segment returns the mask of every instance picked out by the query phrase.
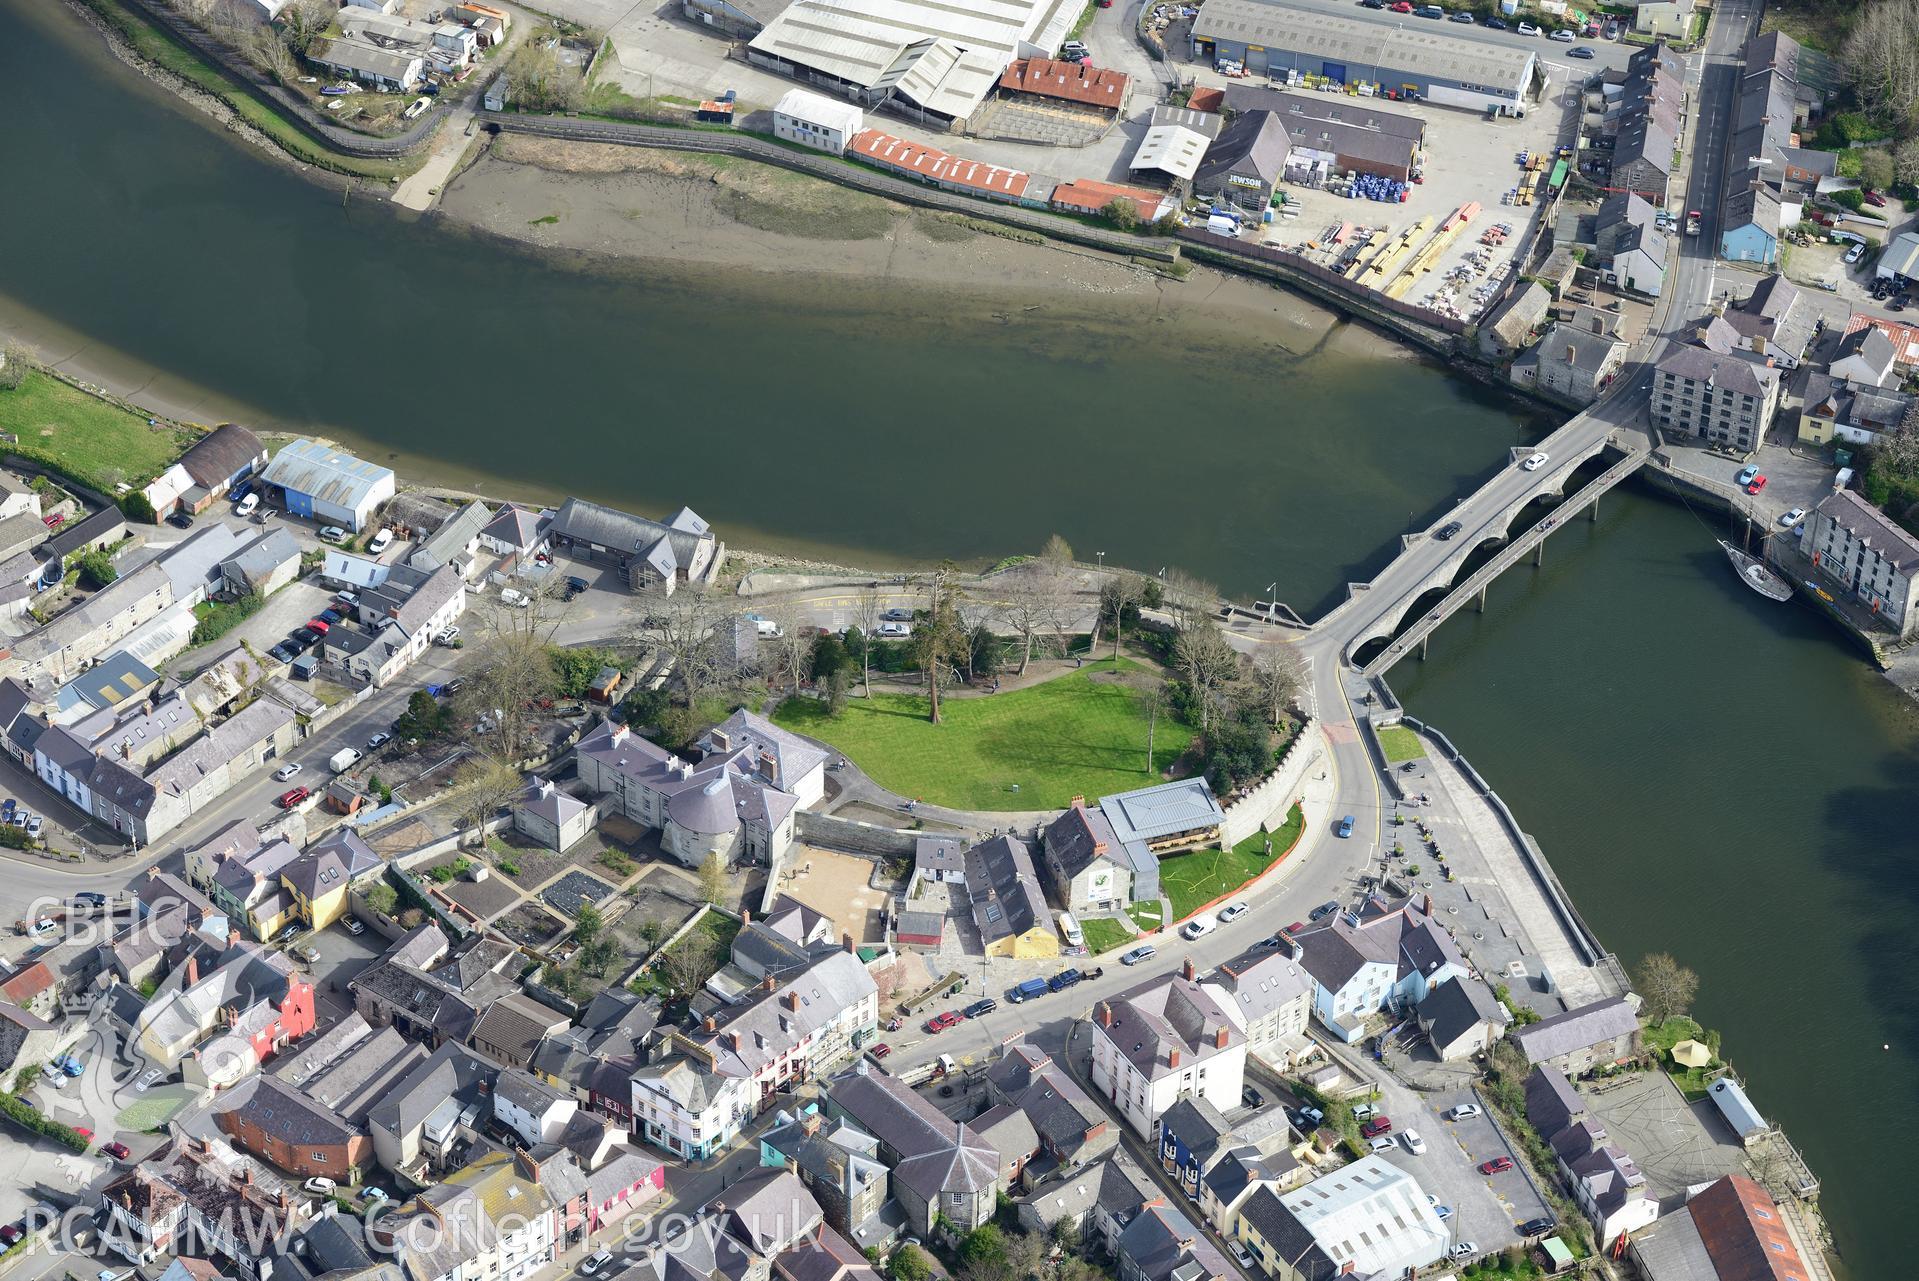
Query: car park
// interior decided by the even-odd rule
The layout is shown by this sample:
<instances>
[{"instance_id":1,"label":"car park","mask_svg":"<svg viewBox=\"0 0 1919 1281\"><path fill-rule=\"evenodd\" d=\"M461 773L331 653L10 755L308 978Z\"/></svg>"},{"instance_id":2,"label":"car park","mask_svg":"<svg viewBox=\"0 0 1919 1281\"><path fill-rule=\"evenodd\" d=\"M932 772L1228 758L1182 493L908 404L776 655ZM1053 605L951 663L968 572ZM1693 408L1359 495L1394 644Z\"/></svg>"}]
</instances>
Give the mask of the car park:
<instances>
[{"instance_id":1,"label":"car park","mask_svg":"<svg viewBox=\"0 0 1919 1281\"><path fill-rule=\"evenodd\" d=\"M1778 522L1781 526L1788 527L1796 525L1804 519L1807 513L1803 507L1794 507L1780 516Z\"/></svg>"},{"instance_id":2,"label":"car park","mask_svg":"<svg viewBox=\"0 0 1919 1281\"><path fill-rule=\"evenodd\" d=\"M1530 472L1540 470L1549 460L1549 455L1543 452L1535 452L1527 457L1521 464L1522 469Z\"/></svg>"},{"instance_id":3,"label":"car park","mask_svg":"<svg viewBox=\"0 0 1919 1281\"><path fill-rule=\"evenodd\" d=\"M1510 1157L1498 1157L1482 1163L1477 1167L1480 1173L1486 1175L1491 1175L1514 1169L1514 1163Z\"/></svg>"},{"instance_id":4,"label":"car park","mask_svg":"<svg viewBox=\"0 0 1919 1281\"><path fill-rule=\"evenodd\" d=\"M990 997L981 999L966 1007L964 1011L965 1018L976 1019L991 1013L997 1009L997 1001Z\"/></svg>"},{"instance_id":5,"label":"car park","mask_svg":"<svg viewBox=\"0 0 1919 1281\"><path fill-rule=\"evenodd\" d=\"M952 1011L944 1011L930 1019L924 1025L925 1030L929 1033L935 1034L958 1025L963 1021L963 1016Z\"/></svg>"},{"instance_id":6,"label":"car park","mask_svg":"<svg viewBox=\"0 0 1919 1281\"><path fill-rule=\"evenodd\" d=\"M1217 916L1221 924L1229 924L1246 915L1250 910L1249 906L1243 902L1234 902L1221 910Z\"/></svg>"},{"instance_id":7,"label":"car park","mask_svg":"<svg viewBox=\"0 0 1919 1281\"><path fill-rule=\"evenodd\" d=\"M289 781L303 770L303 765L299 763L289 763L276 770L273 776L276 781Z\"/></svg>"},{"instance_id":8,"label":"car park","mask_svg":"<svg viewBox=\"0 0 1919 1281\"><path fill-rule=\"evenodd\" d=\"M1440 527L1435 532L1435 537L1442 541L1449 541L1463 530L1463 526L1460 521L1454 520L1448 522Z\"/></svg>"},{"instance_id":9,"label":"car park","mask_svg":"<svg viewBox=\"0 0 1919 1281\"><path fill-rule=\"evenodd\" d=\"M1156 948L1150 944L1143 944L1132 949L1121 956L1121 963L1125 965L1135 965L1156 955Z\"/></svg>"}]
</instances>

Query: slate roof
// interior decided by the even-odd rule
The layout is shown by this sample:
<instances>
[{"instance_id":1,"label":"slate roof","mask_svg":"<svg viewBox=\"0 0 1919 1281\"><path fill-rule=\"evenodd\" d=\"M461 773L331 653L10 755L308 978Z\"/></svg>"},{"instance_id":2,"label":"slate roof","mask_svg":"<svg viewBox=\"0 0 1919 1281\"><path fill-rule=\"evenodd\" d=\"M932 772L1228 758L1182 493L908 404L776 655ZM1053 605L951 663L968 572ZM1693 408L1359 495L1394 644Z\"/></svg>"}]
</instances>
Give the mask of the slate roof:
<instances>
[{"instance_id":1,"label":"slate roof","mask_svg":"<svg viewBox=\"0 0 1919 1281\"><path fill-rule=\"evenodd\" d=\"M358 1128L344 1121L331 1110L273 1076L253 1076L220 1097L224 1105L217 1110L216 1118L230 1113L258 1129L267 1136L295 1146L340 1146L360 1134Z\"/></svg>"},{"instance_id":2,"label":"slate roof","mask_svg":"<svg viewBox=\"0 0 1919 1281\"><path fill-rule=\"evenodd\" d=\"M840 949L820 954L807 969L779 983L773 992L762 992L751 1002L724 1008L716 1018L717 1030L687 1032L686 1039L705 1048L713 1057L715 1071L728 1076L751 1077L768 1068L810 1036L878 989L858 956Z\"/></svg>"},{"instance_id":3,"label":"slate roof","mask_svg":"<svg viewBox=\"0 0 1919 1281\"><path fill-rule=\"evenodd\" d=\"M485 536L510 545L523 552L533 549L543 540L547 522L540 513L509 503L501 507L481 532Z\"/></svg>"},{"instance_id":4,"label":"slate roof","mask_svg":"<svg viewBox=\"0 0 1919 1281\"><path fill-rule=\"evenodd\" d=\"M1512 1036L1530 1063L1536 1063L1589 1047L1638 1030L1637 1014L1624 997L1613 997L1600 1000L1515 1030Z\"/></svg>"},{"instance_id":5,"label":"slate roof","mask_svg":"<svg viewBox=\"0 0 1919 1281\"><path fill-rule=\"evenodd\" d=\"M498 1048L514 1064L529 1064L541 1039L554 1024L567 1022L563 1015L519 993L513 993L486 1005L468 1038L471 1043L481 1043Z\"/></svg>"},{"instance_id":6,"label":"slate roof","mask_svg":"<svg viewBox=\"0 0 1919 1281\"><path fill-rule=\"evenodd\" d=\"M1319 985L1330 991L1339 991L1368 963L1392 965L1399 979L1414 971L1427 975L1447 962L1465 969L1464 961L1450 935L1417 904L1409 899L1394 905L1375 897L1363 906L1356 925L1345 912L1338 913L1324 926L1304 932L1299 938L1304 967Z\"/></svg>"},{"instance_id":7,"label":"slate roof","mask_svg":"<svg viewBox=\"0 0 1919 1281\"><path fill-rule=\"evenodd\" d=\"M1030 849L1024 841L1008 833L970 847L965 854L965 887L982 941L988 943L1036 929L1051 929L1051 917L1034 868Z\"/></svg>"},{"instance_id":8,"label":"slate roof","mask_svg":"<svg viewBox=\"0 0 1919 1281\"><path fill-rule=\"evenodd\" d=\"M827 751L775 725L765 718L744 708L740 708L699 740L702 750L712 755L747 751L756 765L761 761L771 762L770 771L763 771L774 785L790 790L814 770L823 766L829 755ZM726 746L721 748L719 734L723 734Z\"/></svg>"},{"instance_id":9,"label":"slate roof","mask_svg":"<svg viewBox=\"0 0 1919 1281\"><path fill-rule=\"evenodd\" d=\"M1072 879L1102 857L1126 863L1120 855L1120 841L1105 813L1099 809L1089 809L1077 799L1073 805L1047 826L1044 837L1044 847L1065 878Z\"/></svg>"},{"instance_id":10,"label":"slate roof","mask_svg":"<svg viewBox=\"0 0 1919 1281\"><path fill-rule=\"evenodd\" d=\"M407 555L407 563L417 568L430 570L451 564L456 558L464 554L492 520L492 512L480 500L472 500Z\"/></svg>"},{"instance_id":11,"label":"slate roof","mask_svg":"<svg viewBox=\"0 0 1919 1281\"><path fill-rule=\"evenodd\" d=\"M499 1068L475 1055L462 1046L449 1042L440 1046L426 1060L411 1071L369 1111L368 1122L402 1134L417 1128L438 1105L452 1097L468 1101L478 1098L478 1086L484 1082L489 1088L500 1072Z\"/></svg>"},{"instance_id":12,"label":"slate roof","mask_svg":"<svg viewBox=\"0 0 1919 1281\"><path fill-rule=\"evenodd\" d=\"M1163 1202L1147 1204L1120 1234L1118 1249L1121 1257L1133 1265L1129 1275L1136 1275L1144 1281L1214 1281L1239 1275L1232 1265L1182 1213Z\"/></svg>"},{"instance_id":13,"label":"slate roof","mask_svg":"<svg viewBox=\"0 0 1919 1281\"><path fill-rule=\"evenodd\" d=\"M1152 981L1097 1006L1094 1025L1138 1071L1150 1080L1185 1070L1244 1041L1244 1036L1212 994L1197 982L1174 974ZM1179 1067L1169 1065L1169 1052L1180 1053Z\"/></svg>"},{"instance_id":14,"label":"slate roof","mask_svg":"<svg viewBox=\"0 0 1919 1281\"><path fill-rule=\"evenodd\" d=\"M1269 183L1275 182L1282 173L1291 145L1287 130L1279 115L1273 112L1256 110L1237 117L1226 125L1209 147L1194 176L1194 190L1211 192L1223 184L1228 173L1250 173Z\"/></svg>"},{"instance_id":15,"label":"slate roof","mask_svg":"<svg viewBox=\"0 0 1919 1281\"><path fill-rule=\"evenodd\" d=\"M899 1155L892 1176L934 1205L942 1193L982 1191L996 1186L1000 1154L966 1124L948 1119L910 1088L885 1072L870 1071L862 1061L850 1072L835 1079L828 1092L833 1106Z\"/></svg>"},{"instance_id":16,"label":"slate roof","mask_svg":"<svg viewBox=\"0 0 1919 1281\"><path fill-rule=\"evenodd\" d=\"M677 527L569 496L557 512L550 528L554 535L575 541L590 543L628 555L649 554L658 547L668 550L672 567L687 566L697 559L700 544L712 541L712 534L694 513L684 508L672 518L686 527Z\"/></svg>"},{"instance_id":17,"label":"slate roof","mask_svg":"<svg viewBox=\"0 0 1919 1281\"><path fill-rule=\"evenodd\" d=\"M1919 572L1919 541L1859 495L1850 490L1842 490L1827 496L1815 510L1821 515L1865 542L1880 556L1890 561L1899 573L1910 576Z\"/></svg>"},{"instance_id":18,"label":"slate roof","mask_svg":"<svg viewBox=\"0 0 1919 1281\"><path fill-rule=\"evenodd\" d=\"M1778 383L1780 375L1778 368L1768 366L1753 353L1737 349L1722 354L1701 346L1683 345L1676 348L1657 363L1656 370L1660 375L1671 374L1682 379L1761 398Z\"/></svg>"},{"instance_id":19,"label":"slate roof","mask_svg":"<svg viewBox=\"0 0 1919 1281\"><path fill-rule=\"evenodd\" d=\"M1283 951L1270 949L1244 954L1221 964L1207 980L1223 989L1245 1022L1251 1024L1290 1004L1312 989L1311 977L1300 964Z\"/></svg>"},{"instance_id":20,"label":"slate roof","mask_svg":"<svg viewBox=\"0 0 1919 1281\"><path fill-rule=\"evenodd\" d=\"M1067 1162L1089 1141L1089 1133L1111 1125L1108 1116L1048 1054L1026 1041L1019 1041L1009 1045L987 1070L988 1083L997 1094L1020 1108L1027 1115L1045 1148Z\"/></svg>"},{"instance_id":21,"label":"slate roof","mask_svg":"<svg viewBox=\"0 0 1919 1281\"><path fill-rule=\"evenodd\" d=\"M1439 985L1418 1005L1418 1019L1431 1029L1429 1035L1434 1043L1443 1046L1458 1040L1480 1022L1488 1022L1503 1028L1510 1018L1485 983L1469 976L1461 976Z\"/></svg>"}]
</instances>

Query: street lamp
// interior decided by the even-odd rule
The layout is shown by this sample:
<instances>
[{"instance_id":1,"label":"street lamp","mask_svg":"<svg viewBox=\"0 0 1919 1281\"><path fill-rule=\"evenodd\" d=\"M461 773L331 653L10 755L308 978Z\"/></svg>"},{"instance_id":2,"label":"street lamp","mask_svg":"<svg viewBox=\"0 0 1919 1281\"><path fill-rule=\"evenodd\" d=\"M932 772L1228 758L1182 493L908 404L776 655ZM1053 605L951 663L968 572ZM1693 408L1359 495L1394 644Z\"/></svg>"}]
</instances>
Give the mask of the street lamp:
<instances>
[{"instance_id":1,"label":"street lamp","mask_svg":"<svg viewBox=\"0 0 1919 1281\"><path fill-rule=\"evenodd\" d=\"M1103 559L1105 554L1104 551L1097 551L1096 556L1098 560L1097 568L1103 571Z\"/></svg>"}]
</instances>

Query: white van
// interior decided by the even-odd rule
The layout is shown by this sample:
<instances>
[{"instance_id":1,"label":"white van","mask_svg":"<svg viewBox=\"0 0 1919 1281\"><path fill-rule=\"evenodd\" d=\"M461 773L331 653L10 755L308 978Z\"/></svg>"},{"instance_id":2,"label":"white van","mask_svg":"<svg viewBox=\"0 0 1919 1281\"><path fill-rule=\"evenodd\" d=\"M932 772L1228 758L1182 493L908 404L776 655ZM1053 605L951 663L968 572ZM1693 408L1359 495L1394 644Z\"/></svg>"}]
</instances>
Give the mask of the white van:
<instances>
[{"instance_id":1,"label":"white van","mask_svg":"<svg viewBox=\"0 0 1919 1281\"><path fill-rule=\"evenodd\" d=\"M1060 932L1069 945L1075 947L1084 947L1084 934L1078 923L1070 912L1063 911L1058 914L1058 921Z\"/></svg>"},{"instance_id":2,"label":"white van","mask_svg":"<svg viewBox=\"0 0 1919 1281\"><path fill-rule=\"evenodd\" d=\"M234 515L243 518L249 516L256 510L259 504L259 498L257 493L249 492L239 502L234 509Z\"/></svg>"}]
</instances>

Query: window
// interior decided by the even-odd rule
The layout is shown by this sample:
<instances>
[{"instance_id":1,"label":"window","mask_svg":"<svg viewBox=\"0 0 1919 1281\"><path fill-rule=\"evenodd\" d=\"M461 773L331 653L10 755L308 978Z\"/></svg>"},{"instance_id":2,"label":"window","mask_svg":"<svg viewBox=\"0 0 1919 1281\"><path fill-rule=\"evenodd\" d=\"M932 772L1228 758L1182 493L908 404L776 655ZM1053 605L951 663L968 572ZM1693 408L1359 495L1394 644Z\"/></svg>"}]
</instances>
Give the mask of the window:
<instances>
[{"instance_id":1,"label":"window","mask_svg":"<svg viewBox=\"0 0 1919 1281\"><path fill-rule=\"evenodd\" d=\"M314 1151L310 1153L310 1159L314 1162L320 1164L326 1164L329 1160L325 1153L318 1151Z\"/></svg>"}]
</instances>

